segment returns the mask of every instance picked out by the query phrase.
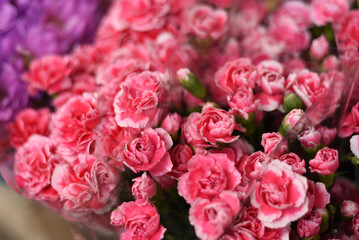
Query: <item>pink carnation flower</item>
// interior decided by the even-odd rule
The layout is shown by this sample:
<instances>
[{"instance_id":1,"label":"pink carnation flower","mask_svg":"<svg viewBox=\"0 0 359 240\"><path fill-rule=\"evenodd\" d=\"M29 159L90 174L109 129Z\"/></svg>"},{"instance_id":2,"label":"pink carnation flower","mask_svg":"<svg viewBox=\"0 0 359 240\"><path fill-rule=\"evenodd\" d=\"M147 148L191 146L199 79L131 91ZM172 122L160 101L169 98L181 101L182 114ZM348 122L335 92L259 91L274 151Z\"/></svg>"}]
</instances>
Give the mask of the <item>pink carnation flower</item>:
<instances>
[{"instance_id":1,"label":"pink carnation flower","mask_svg":"<svg viewBox=\"0 0 359 240\"><path fill-rule=\"evenodd\" d=\"M305 162L304 160L300 158L297 154L293 153L289 153L280 157L280 161L284 162L292 167L293 172L295 172L299 174L303 174L306 173Z\"/></svg>"},{"instance_id":2,"label":"pink carnation flower","mask_svg":"<svg viewBox=\"0 0 359 240\"><path fill-rule=\"evenodd\" d=\"M133 172L137 173L141 171L148 171L154 176L158 176L162 175L171 171L173 165L168 150L172 147L173 143L171 138L165 130L161 128L151 129L153 128L148 128L141 132L141 136L134 139L127 144L121 154L121 159L126 166L130 168Z\"/></svg>"},{"instance_id":3,"label":"pink carnation flower","mask_svg":"<svg viewBox=\"0 0 359 240\"><path fill-rule=\"evenodd\" d=\"M218 197L211 200L199 198L191 205L189 212L189 217L190 223L194 226L197 236L201 239L211 240L215 240L222 235L226 228L231 224L233 220L237 215L240 209L240 203L236 193L229 191L223 191Z\"/></svg>"},{"instance_id":4,"label":"pink carnation flower","mask_svg":"<svg viewBox=\"0 0 359 240\"><path fill-rule=\"evenodd\" d=\"M240 114L243 118L248 119L248 114L249 114L255 111L258 107L259 101L254 99L254 97L253 92L251 88L241 87L239 87L236 92L234 96L228 96L227 99L228 104L231 108L229 112L232 114Z\"/></svg>"},{"instance_id":5,"label":"pink carnation flower","mask_svg":"<svg viewBox=\"0 0 359 240\"><path fill-rule=\"evenodd\" d=\"M164 77L161 73L145 71L139 74L129 74L125 80L121 85L121 89L117 94L114 100L113 106L114 104L115 117L117 124L121 127L143 128L156 126L158 122L163 106L159 107L165 103L167 91Z\"/></svg>"},{"instance_id":6,"label":"pink carnation flower","mask_svg":"<svg viewBox=\"0 0 359 240\"><path fill-rule=\"evenodd\" d=\"M177 179L185 173L187 172L188 168L188 161L192 158L193 154L193 151L189 145L184 143L180 143L170 150L171 159L173 164L173 167L169 175Z\"/></svg>"},{"instance_id":7,"label":"pink carnation flower","mask_svg":"<svg viewBox=\"0 0 359 240\"><path fill-rule=\"evenodd\" d=\"M164 118L161 124L161 127L167 131L168 133L172 133L173 134L177 133L181 125L181 120L182 120L181 116L177 113L170 113Z\"/></svg>"},{"instance_id":8,"label":"pink carnation flower","mask_svg":"<svg viewBox=\"0 0 359 240\"><path fill-rule=\"evenodd\" d=\"M73 216L82 216L93 212L98 214L102 214L110 209L116 199L115 194L115 190L119 181L119 176L115 169L112 166L101 160L97 160L93 155L85 154L80 154L74 166L66 164L57 165L53 173L51 181L52 187L59 193L60 199L63 203L64 210Z\"/></svg>"},{"instance_id":9,"label":"pink carnation flower","mask_svg":"<svg viewBox=\"0 0 359 240\"><path fill-rule=\"evenodd\" d=\"M271 228L279 228L287 226L290 222L298 220L301 217L308 211L308 199L306 195L308 187L306 178L298 174L293 172L290 166L278 160L273 160L265 169L260 182L255 183L254 190L251 195L251 204L255 207L259 209L258 215L258 219L261 220L264 226Z\"/></svg>"},{"instance_id":10,"label":"pink carnation flower","mask_svg":"<svg viewBox=\"0 0 359 240\"><path fill-rule=\"evenodd\" d=\"M263 166L269 162L270 160L267 154L264 153L260 151L258 151L253 153L249 156L248 157L243 159L240 165L239 170L243 172L244 177L245 177L249 180L253 180L260 176Z\"/></svg>"},{"instance_id":11,"label":"pink carnation flower","mask_svg":"<svg viewBox=\"0 0 359 240\"><path fill-rule=\"evenodd\" d=\"M224 110L216 108L209 106L205 106L202 111L201 116L198 122L198 130L203 139L208 142L214 145L218 143L229 143L237 140L239 136L232 136L233 131L238 128L238 126L233 115L231 115Z\"/></svg>"},{"instance_id":12,"label":"pink carnation flower","mask_svg":"<svg viewBox=\"0 0 359 240\"><path fill-rule=\"evenodd\" d=\"M217 86L227 93L231 94L235 94L238 88L242 86L250 88L254 87L258 77L258 73L256 69L248 58L241 58L228 62L216 72L215 77L215 82Z\"/></svg>"},{"instance_id":13,"label":"pink carnation flower","mask_svg":"<svg viewBox=\"0 0 359 240\"><path fill-rule=\"evenodd\" d=\"M302 146L306 148L314 148L318 146L321 142L321 136L320 132L315 129L315 128L310 126L309 128L299 134L298 137L297 137Z\"/></svg>"},{"instance_id":14,"label":"pink carnation flower","mask_svg":"<svg viewBox=\"0 0 359 240\"><path fill-rule=\"evenodd\" d=\"M84 95L82 96L77 96L72 98L55 113L51 126L52 126L52 136L59 145L58 152L67 159L71 161L75 158L78 153L93 153L93 144L96 138L94 131L99 122L99 114L96 105L97 101L92 95Z\"/></svg>"},{"instance_id":15,"label":"pink carnation flower","mask_svg":"<svg viewBox=\"0 0 359 240\"><path fill-rule=\"evenodd\" d=\"M228 17L226 11L219 9L213 9L207 5L196 5L191 8L187 16L187 21L188 27L191 33L195 36L204 39L211 38L217 40L222 37L226 30L226 25Z\"/></svg>"},{"instance_id":16,"label":"pink carnation flower","mask_svg":"<svg viewBox=\"0 0 359 240\"><path fill-rule=\"evenodd\" d=\"M206 147L210 147L211 145L212 144L207 143L199 131L199 123L201 118L201 114L197 112L192 112L189 116L185 118L181 127L182 131L182 137L190 144L195 147L203 148Z\"/></svg>"},{"instance_id":17,"label":"pink carnation flower","mask_svg":"<svg viewBox=\"0 0 359 240\"><path fill-rule=\"evenodd\" d=\"M311 211L311 212L307 214L298 221L297 230L298 235L302 238L307 237L305 238L312 237L318 233L319 233L322 220L320 215L319 212L315 211Z\"/></svg>"},{"instance_id":18,"label":"pink carnation flower","mask_svg":"<svg viewBox=\"0 0 359 240\"><path fill-rule=\"evenodd\" d=\"M27 197L40 201L45 200L58 200L58 194L51 185L51 179L56 162L55 151L56 153L56 146L48 137L37 135L32 135L24 145L17 150L14 161L14 166L15 180L20 189L23 189Z\"/></svg>"},{"instance_id":19,"label":"pink carnation flower","mask_svg":"<svg viewBox=\"0 0 359 240\"><path fill-rule=\"evenodd\" d=\"M131 189L132 191L132 195L136 197L138 199L143 199L147 200L149 199L156 194L156 184L152 179L150 176L148 176L146 172L142 174L143 175L132 180L134 182Z\"/></svg>"},{"instance_id":20,"label":"pink carnation flower","mask_svg":"<svg viewBox=\"0 0 359 240\"><path fill-rule=\"evenodd\" d=\"M205 155L201 154L195 154L188 163L188 173L186 173L179 178L178 185L178 193L190 204L194 202L198 198L211 199L217 196L222 192L226 190L233 190L241 181L241 174L235 169L234 162L229 159L226 154L209 154Z\"/></svg>"},{"instance_id":21,"label":"pink carnation flower","mask_svg":"<svg viewBox=\"0 0 359 240\"><path fill-rule=\"evenodd\" d=\"M120 235L120 239L127 240L139 239L148 240L158 240L163 238L166 230L160 223L160 216L155 206L151 202L138 199L138 200L129 202L125 202L120 205L116 210L112 212L111 217L111 224L117 227L125 227L127 230Z\"/></svg>"},{"instance_id":22,"label":"pink carnation flower","mask_svg":"<svg viewBox=\"0 0 359 240\"><path fill-rule=\"evenodd\" d=\"M14 122L10 123L7 127L10 133L10 141L13 147L17 148L24 144L28 139L32 135L36 134L46 136L48 136L50 132L49 127L51 114L48 108L44 108L37 110L32 109L28 108L23 110L17 114Z\"/></svg>"},{"instance_id":23,"label":"pink carnation flower","mask_svg":"<svg viewBox=\"0 0 359 240\"><path fill-rule=\"evenodd\" d=\"M349 5L347 0L314 0L311 2L312 18L313 22L318 26L322 26L329 22L339 22L342 17L347 13L349 9Z\"/></svg>"},{"instance_id":24,"label":"pink carnation flower","mask_svg":"<svg viewBox=\"0 0 359 240\"><path fill-rule=\"evenodd\" d=\"M314 40L313 41L310 48L310 53L318 60L322 59L324 56L328 54L329 50L329 44L325 36L323 35L320 36L320 37Z\"/></svg>"},{"instance_id":25,"label":"pink carnation flower","mask_svg":"<svg viewBox=\"0 0 359 240\"><path fill-rule=\"evenodd\" d=\"M68 57L63 57L55 55L48 55L40 59L32 61L30 67L30 71L24 74L23 78L29 83L29 92L35 94L39 90L46 91L50 94L54 94L64 90L69 89L72 85L70 74L74 71L75 67L74 61Z\"/></svg>"},{"instance_id":26,"label":"pink carnation flower","mask_svg":"<svg viewBox=\"0 0 359 240\"><path fill-rule=\"evenodd\" d=\"M274 132L272 133L265 133L262 135L262 139L261 144L264 148L264 152L269 155L273 154L276 156L280 156L287 152L289 148L288 143L286 140L283 140L283 136L279 133L278 132Z\"/></svg>"},{"instance_id":27,"label":"pink carnation flower","mask_svg":"<svg viewBox=\"0 0 359 240\"><path fill-rule=\"evenodd\" d=\"M329 175L333 173L338 169L339 165L339 160L338 151L334 149L331 149L326 147L324 148L319 150L315 156L315 158L309 161L310 168L311 172L317 172L318 174L325 175Z\"/></svg>"}]
</instances>

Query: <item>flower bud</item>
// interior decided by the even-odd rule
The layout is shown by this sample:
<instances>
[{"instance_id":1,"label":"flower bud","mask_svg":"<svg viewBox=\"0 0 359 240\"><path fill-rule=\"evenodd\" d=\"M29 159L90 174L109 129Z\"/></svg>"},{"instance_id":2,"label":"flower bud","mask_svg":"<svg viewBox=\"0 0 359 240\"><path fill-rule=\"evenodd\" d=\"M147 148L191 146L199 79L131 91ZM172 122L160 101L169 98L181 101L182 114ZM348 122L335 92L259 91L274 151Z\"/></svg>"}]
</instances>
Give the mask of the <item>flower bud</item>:
<instances>
[{"instance_id":1,"label":"flower bud","mask_svg":"<svg viewBox=\"0 0 359 240\"><path fill-rule=\"evenodd\" d=\"M187 68L182 68L177 71L177 75L178 79L182 86L195 96L195 97L203 99L204 98L207 96L207 91L205 87L191 71Z\"/></svg>"},{"instance_id":2,"label":"flower bud","mask_svg":"<svg viewBox=\"0 0 359 240\"><path fill-rule=\"evenodd\" d=\"M300 119L304 114L304 111L301 109L294 109L290 111L284 118L279 129L279 134L280 132L283 136L286 134L288 130L294 127L295 125Z\"/></svg>"},{"instance_id":3,"label":"flower bud","mask_svg":"<svg viewBox=\"0 0 359 240\"><path fill-rule=\"evenodd\" d=\"M294 109L298 109L302 108L303 104L302 100L301 99L298 95L294 93L290 93L290 94L285 95L283 103L284 110L287 112L289 112Z\"/></svg>"}]
</instances>

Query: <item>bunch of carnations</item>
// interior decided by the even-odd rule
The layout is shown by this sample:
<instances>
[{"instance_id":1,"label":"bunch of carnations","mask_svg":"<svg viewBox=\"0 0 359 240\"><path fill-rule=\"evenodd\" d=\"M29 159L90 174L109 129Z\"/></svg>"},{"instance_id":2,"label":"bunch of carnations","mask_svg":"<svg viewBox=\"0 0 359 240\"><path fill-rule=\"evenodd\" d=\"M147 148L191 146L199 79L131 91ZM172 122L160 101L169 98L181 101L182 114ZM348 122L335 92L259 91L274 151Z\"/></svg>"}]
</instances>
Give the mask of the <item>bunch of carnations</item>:
<instances>
[{"instance_id":1,"label":"bunch of carnations","mask_svg":"<svg viewBox=\"0 0 359 240\"><path fill-rule=\"evenodd\" d=\"M107 4L104 0L68 0L64 1L46 0L2 0L0 3L0 136L0 156L8 145L8 141L4 137L7 133L5 127L6 124L13 120L16 114L27 106L37 106L42 101L46 101L40 93L30 95L26 90L27 84L21 80L22 73L28 70L29 65L33 59L41 57L48 54L62 54L70 51L74 45L81 43L86 43L92 41L97 26Z\"/></svg>"},{"instance_id":2,"label":"bunch of carnations","mask_svg":"<svg viewBox=\"0 0 359 240\"><path fill-rule=\"evenodd\" d=\"M24 196L47 204L72 221L116 231L120 239L142 239L146 240L169 239L354 239L359 238L359 198L354 181L359 181L359 111L357 72L359 37L359 10L351 10L356 3L346 0L321 0L303 1L255 0L242 1L220 0L118 0L113 2L100 26L94 43L75 48L70 55L48 55L32 61L27 72L22 76L31 94L44 93L52 99L50 105L42 108L28 108L20 112L7 127L10 133L10 143L15 150L12 172L15 178L7 180Z\"/></svg>"}]
</instances>

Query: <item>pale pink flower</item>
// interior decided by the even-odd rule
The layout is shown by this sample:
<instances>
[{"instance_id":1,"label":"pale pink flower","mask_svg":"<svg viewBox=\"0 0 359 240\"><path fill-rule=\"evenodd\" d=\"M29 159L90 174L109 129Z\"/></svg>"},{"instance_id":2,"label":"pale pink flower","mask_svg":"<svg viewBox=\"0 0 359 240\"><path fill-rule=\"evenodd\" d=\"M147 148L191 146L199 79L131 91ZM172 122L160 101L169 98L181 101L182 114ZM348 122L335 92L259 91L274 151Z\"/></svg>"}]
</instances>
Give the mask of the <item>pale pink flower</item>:
<instances>
[{"instance_id":1,"label":"pale pink flower","mask_svg":"<svg viewBox=\"0 0 359 240\"><path fill-rule=\"evenodd\" d=\"M81 96L77 96L72 98L56 112L51 123L52 129L52 137L58 144L58 152L63 156L70 161L74 158L76 158L76 154L85 152L90 153L94 152L93 145L96 138L96 135L94 131L99 122L99 115L97 107L97 100L91 95L85 95Z\"/></svg>"},{"instance_id":2,"label":"pale pink flower","mask_svg":"<svg viewBox=\"0 0 359 240\"><path fill-rule=\"evenodd\" d=\"M230 114L224 110L216 108L209 106L205 106L202 111L201 116L198 122L198 130L200 134L205 140L215 146L218 143L229 143L237 140L239 136L232 136L234 130L239 129L239 128L235 120L234 116Z\"/></svg>"},{"instance_id":3,"label":"pale pink flower","mask_svg":"<svg viewBox=\"0 0 359 240\"><path fill-rule=\"evenodd\" d=\"M269 155L273 154L276 156L280 156L287 152L289 148L288 143L286 140L283 140L283 136L279 133L278 132L274 132L272 133L265 133L262 135L262 139L261 144L264 148L264 152Z\"/></svg>"},{"instance_id":4,"label":"pale pink flower","mask_svg":"<svg viewBox=\"0 0 359 240\"><path fill-rule=\"evenodd\" d=\"M137 173L141 171L148 171L154 176L158 176L162 175L171 171L173 165L168 150L172 147L173 143L170 136L164 129L160 128L152 129L153 128L148 128L141 132L141 136L134 139L127 144L121 154L121 159L126 166L130 168L133 172Z\"/></svg>"},{"instance_id":5,"label":"pale pink flower","mask_svg":"<svg viewBox=\"0 0 359 240\"><path fill-rule=\"evenodd\" d=\"M228 104L231 108L229 112L233 114L240 114L243 118L248 119L248 114L249 114L255 111L258 107L259 101L254 99L254 97L253 92L251 88L241 87L239 87L236 92L234 96L228 96L227 99Z\"/></svg>"},{"instance_id":6,"label":"pale pink flower","mask_svg":"<svg viewBox=\"0 0 359 240\"><path fill-rule=\"evenodd\" d=\"M226 154L209 154L206 155L197 154L192 157L188 163L188 173L186 173L179 178L178 185L178 193L190 204L194 202L198 198L211 199L217 196L222 192L226 190L233 190L241 181L241 174L235 169L234 162L229 159Z\"/></svg>"},{"instance_id":7,"label":"pale pink flower","mask_svg":"<svg viewBox=\"0 0 359 240\"><path fill-rule=\"evenodd\" d=\"M167 94L166 79L162 73L146 71L139 74L133 73L128 75L125 80L121 85L121 89L117 94L114 100L113 106L114 104L115 117L117 124L121 127L143 128L155 126L157 125L163 107L159 106L164 104L166 99Z\"/></svg>"},{"instance_id":8,"label":"pale pink flower","mask_svg":"<svg viewBox=\"0 0 359 240\"><path fill-rule=\"evenodd\" d=\"M314 148L318 146L321 142L321 133L315 129L316 128L310 126L309 128L299 134L297 138L304 148Z\"/></svg>"},{"instance_id":9,"label":"pale pink flower","mask_svg":"<svg viewBox=\"0 0 359 240\"><path fill-rule=\"evenodd\" d=\"M322 58L328 54L329 50L329 44L325 36L323 35L322 35L318 38L313 40L313 41L310 48L310 53L318 60L322 59Z\"/></svg>"},{"instance_id":10,"label":"pale pink flower","mask_svg":"<svg viewBox=\"0 0 359 240\"><path fill-rule=\"evenodd\" d=\"M343 17L348 12L349 8L348 0L314 0L311 2L312 18L313 22L318 26L322 26L329 22L339 22Z\"/></svg>"},{"instance_id":11,"label":"pale pink flower","mask_svg":"<svg viewBox=\"0 0 359 240\"><path fill-rule=\"evenodd\" d=\"M132 191L132 195L136 197L138 199L143 199L147 200L149 199L156 194L156 184L152 179L150 176L149 177L145 171L142 175L142 176L135 178L132 181L134 182L131 189Z\"/></svg>"},{"instance_id":12,"label":"pale pink flower","mask_svg":"<svg viewBox=\"0 0 359 240\"><path fill-rule=\"evenodd\" d=\"M217 40L221 38L224 34L226 30L226 25L228 17L226 11L219 9L213 9L207 5L195 5L190 9L186 18L187 24L190 31L194 36L204 39L211 38Z\"/></svg>"},{"instance_id":13,"label":"pale pink flower","mask_svg":"<svg viewBox=\"0 0 359 240\"><path fill-rule=\"evenodd\" d=\"M323 67L328 70L339 70L340 64L339 66L339 61L337 57L333 55L330 55L324 59L323 62Z\"/></svg>"},{"instance_id":14,"label":"pale pink flower","mask_svg":"<svg viewBox=\"0 0 359 240\"><path fill-rule=\"evenodd\" d=\"M189 211L189 219L190 223L194 226L196 234L200 239L211 240L215 240L222 235L226 228L231 224L233 220L237 215L240 209L240 203L236 193L229 191L223 191L218 197L211 200L200 198L196 199L192 205Z\"/></svg>"},{"instance_id":15,"label":"pale pink flower","mask_svg":"<svg viewBox=\"0 0 359 240\"><path fill-rule=\"evenodd\" d=\"M193 151L189 145L184 143L179 143L173 148L171 148L170 152L171 158L173 165L173 167L169 175L177 179L185 173L187 172L188 168L188 162L191 158L193 155Z\"/></svg>"},{"instance_id":16,"label":"pale pink flower","mask_svg":"<svg viewBox=\"0 0 359 240\"><path fill-rule=\"evenodd\" d=\"M120 179L119 180L119 175L114 167L102 160L97 160L93 155L85 154L80 154L74 166L71 166L67 164L60 164L55 167L52 177L51 182L52 187L59 193L60 199L63 203L64 210L73 216L82 216L93 212L98 214L102 214L110 209L116 200L115 191Z\"/></svg>"},{"instance_id":17,"label":"pale pink flower","mask_svg":"<svg viewBox=\"0 0 359 240\"><path fill-rule=\"evenodd\" d=\"M281 156L279 160L283 162L284 162L292 167L293 172L295 172L299 174L303 174L306 173L305 162L304 160L300 158L297 154L291 152L291 153L286 154Z\"/></svg>"},{"instance_id":18,"label":"pale pink flower","mask_svg":"<svg viewBox=\"0 0 359 240\"><path fill-rule=\"evenodd\" d=\"M17 150L14 160L14 167L15 181L21 190L22 189L27 197L38 201L47 200L58 200L58 194L51 185L51 177L53 173L56 162L55 151L56 153L56 145L48 137L37 135L32 135L24 145Z\"/></svg>"},{"instance_id":19,"label":"pale pink flower","mask_svg":"<svg viewBox=\"0 0 359 240\"><path fill-rule=\"evenodd\" d=\"M158 240L163 238L166 230L160 223L160 216L155 206L150 202L137 199L139 200L129 202L125 202L120 205L116 210L112 212L111 217L111 224L117 227L125 227L127 230L120 235L120 239L127 240L137 239L150 240Z\"/></svg>"},{"instance_id":20,"label":"pale pink flower","mask_svg":"<svg viewBox=\"0 0 359 240\"><path fill-rule=\"evenodd\" d=\"M319 150L315 156L315 158L309 161L310 168L311 172L317 172L318 174L325 175L329 175L333 173L338 169L339 165L339 160L338 151L334 149L331 149L326 147L324 148Z\"/></svg>"},{"instance_id":21,"label":"pale pink flower","mask_svg":"<svg viewBox=\"0 0 359 240\"><path fill-rule=\"evenodd\" d=\"M251 88L254 88L256 82L258 77L258 73L256 69L248 58L241 58L228 62L215 73L215 82L217 86L229 94L235 94L240 86Z\"/></svg>"},{"instance_id":22,"label":"pale pink flower","mask_svg":"<svg viewBox=\"0 0 359 240\"><path fill-rule=\"evenodd\" d=\"M32 135L36 134L46 136L48 136L50 132L49 127L51 114L48 108L44 108L36 110L30 108L26 108L17 114L14 121L8 124L7 128L10 134L10 141L13 147L17 148L24 144L28 139Z\"/></svg>"},{"instance_id":23,"label":"pale pink flower","mask_svg":"<svg viewBox=\"0 0 359 240\"><path fill-rule=\"evenodd\" d=\"M73 60L68 57L63 57L55 55L49 55L43 57L40 59L32 61L30 67L30 71L23 75L24 80L28 82L29 84L28 88L30 93L35 94L39 90L46 91L50 94L54 94L67 89L71 88L72 84L71 80L70 75L74 70L76 66Z\"/></svg>"},{"instance_id":24,"label":"pale pink flower","mask_svg":"<svg viewBox=\"0 0 359 240\"><path fill-rule=\"evenodd\" d=\"M167 131L168 133L172 133L173 134L177 133L181 125L181 120L182 120L181 116L177 113L169 113L163 120L161 124L161 127Z\"/></svg>"},{"instance_id":25,"label":"pale pink flower","mask_svg":"<svg viewBox=\"0 0 359 240\"><path fill-rule=\"evenodd\" d=\"M308 200L306 193L308 188L307 181L305 177L293 172L290 166L278 160L275 160L268 164L262 175L262 179L254 184L254 190L251 195L251 204L255 207L259 209L258 214L258 219L261 220L264 226L271 228L279 228L287 226L290 222L298 220L301 217L308 211Z\"/></svg>"},{"instance_id":26,"label":"pale pink flower","mask_svg":"<svg viewBox=\"0 0 359 240\"><path fill-rule=\"evenodd\" d=\"M308 213L304 216L298 221L297 230L298 235L302 238L307 237L311 237L319 233L322 220L321 215L316 211L310 211L312 212Z\"/></svg>"},{"instance_id":27,"label":"pale pink flower","mask_svg":"<svg viewBox=\"0 0 359 240\"><path fill-rule=\"evenodd\" d=\"M359 158L359 135L355 135L351 137L350 142L350 146L351 150L356 157Z\"/></svg>"},{"instance_id":28,"label":"pale pink flower","mask_svg":"<svg viewBox=\"0 0 359 240\"><path fill-rule=\"evenodd\" d=\"M346 200L342 202L340 206L340 210L341 214L347 217L352 218L358 215L359 213L359 205L355 202L350 200Z\"/></svg>"}]
</instances>

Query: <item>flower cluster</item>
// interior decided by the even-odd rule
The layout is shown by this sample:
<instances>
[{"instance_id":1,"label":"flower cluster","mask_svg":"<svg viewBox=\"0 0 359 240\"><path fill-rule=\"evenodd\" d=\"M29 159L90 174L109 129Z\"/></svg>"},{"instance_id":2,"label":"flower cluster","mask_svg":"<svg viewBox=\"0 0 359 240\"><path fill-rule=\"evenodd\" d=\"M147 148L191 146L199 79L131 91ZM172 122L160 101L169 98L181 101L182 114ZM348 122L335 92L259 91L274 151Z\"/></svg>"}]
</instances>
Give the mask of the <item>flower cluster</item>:
<instances>
[{"instance_id":1,"label":"flower cluster","mask_svg":"<svg viewBox=\"0 0 359 240\"><path fill-rule=\"evenodd\" d=\"M30 95L41 91L52 97L51 108L29 109L22 110L7 127L10 133L10 141L16 152L14 163L15 182L26 197L48 203L73 220L95 219L100 215L108 217L107 221L120 232L120 239L137 239L154 240L166 238L217 240L222 239L329 239L348 238L359 235L359 195L355 193L353 184L345 178L337 178L350 162L359 163L359 103L350 104L338 127L331 125L343 100L350 95L347 85L354 84L356 65L359 55L352 50L359 47L358 10L351 10L347 0L280 1L176 0L117 0L112 3L99 28L93 44L79 46L67 55L47 55L32 61L23 78L28 84ZM330 47L334 45L333 28L338 36L340 55ZM345 221L352 221L352 228L345 227Z\"/></svg>"},{"instance_id":2,"label":"flower cluster","mask_svg":"<svg viewBox=\"0 0 359 240\"><path fill-rule=\"evenodd\" d=\"M103 13L103 9L106 4L100 0L61 1L47 0L42 1L22 0L11 1L6 0L0 2L0 13L1 17L0 32L0 119L1 141L7 142L7 133L5 132L4 125L13 120L17 113L29 105L37 105L41 96L35 92L26 92L27 85L22 79L22 73L28 69L28 65L34 59L49 54L61 54L70 51L75 44L90 42L93 38L96 28ZM6 146L0 146L0 155L2 151Z\"/></svg>"}]
</instances>

